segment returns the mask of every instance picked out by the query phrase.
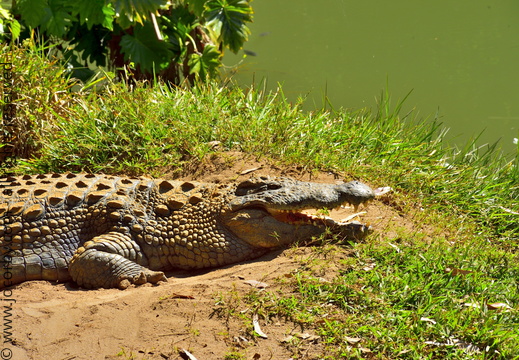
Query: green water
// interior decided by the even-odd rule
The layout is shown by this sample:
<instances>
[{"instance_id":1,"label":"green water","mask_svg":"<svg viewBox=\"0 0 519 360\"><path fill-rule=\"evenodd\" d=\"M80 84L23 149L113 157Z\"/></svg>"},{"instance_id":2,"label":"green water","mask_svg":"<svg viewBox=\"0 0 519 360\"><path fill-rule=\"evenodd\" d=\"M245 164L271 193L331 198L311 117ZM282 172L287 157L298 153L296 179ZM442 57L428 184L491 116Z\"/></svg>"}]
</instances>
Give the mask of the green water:
<instances>
[{"instance_id":1,"label":"green water","mask_svg":"<svg viewBox=\"0 0 519 360\"><path fill-rule=\"evenodd\" d=\"M519 1L441 0L432 2L395 0L391 1L315 0L256 0L251 3L255 11L254 22L251 26L252 34L244 49L250 54L241 63L234 78L244 86L265 79L271 90L281 83L286 95L293 100L300 96L307 96L307 109L323 108L323 96L326 94L335 108L343 107L356 109L364 107L376 108L376 100L387 85L394 104L412 91L405 103L407 109L417 108L419 117L432 119L437 116L445 127L449 128L448 139L460 146L485 129L477 144L492 143L499 139L505 152L515 152L514 138L519 138ZM237 55L226 55L225 61L227 65L239 64L244 52Z\"/></svg>"}]
</instances>

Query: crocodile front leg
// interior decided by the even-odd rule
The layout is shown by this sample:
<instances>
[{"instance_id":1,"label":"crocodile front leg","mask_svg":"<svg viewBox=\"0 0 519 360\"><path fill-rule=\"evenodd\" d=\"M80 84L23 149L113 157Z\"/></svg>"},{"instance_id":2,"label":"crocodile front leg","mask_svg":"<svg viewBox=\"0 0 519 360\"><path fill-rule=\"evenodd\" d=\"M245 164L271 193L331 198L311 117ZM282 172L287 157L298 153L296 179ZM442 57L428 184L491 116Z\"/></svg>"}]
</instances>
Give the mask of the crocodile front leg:
<instances>
[{"instance_id":1,"label":"crocodile front leg","mask_svg":"<svg viewBox=\"0 0 519 360\"><path fill-rule=\"evenodd\" d=\"M121 289L125 289L131 284L143 284L147 282L154 283L167 280L163 272L153 271L139 264L147 265L147 260L142 254L139 245L128 236L117 232L111 232L94 238L86 243L76 251L69 264L69 272L73 280L79 285L86 288L112 288L117 287Z\"/></svg>"}]
</instances>

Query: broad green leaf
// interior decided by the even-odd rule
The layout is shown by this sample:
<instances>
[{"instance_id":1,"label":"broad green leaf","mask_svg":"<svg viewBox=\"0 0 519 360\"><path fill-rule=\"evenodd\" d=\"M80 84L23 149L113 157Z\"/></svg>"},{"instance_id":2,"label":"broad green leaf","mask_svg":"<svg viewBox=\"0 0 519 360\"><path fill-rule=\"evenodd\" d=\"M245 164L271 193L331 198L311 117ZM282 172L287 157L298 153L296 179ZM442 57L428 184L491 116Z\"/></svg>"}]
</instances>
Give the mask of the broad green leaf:
<instances>
[{"instance_id":1,"label":"broad green leaf","mask_svg":"<svg viewBox=\"0 0 519 360\"><path fill-rule=\"evenodd\" d=\"M220 64L220 58L221 54L214 45L206 45L204 49L202 54L198 53L195 53L191 55L187 65L190 67L190 74L197 74L200 78L204 79L208 76L213 76L217 74L217 71Z\"/></svg>"},{"instance_id":2,"label":"broad green leaf","mask_svg":"<svg viewBox=\"0 0 519 360\"><path fill-rule=\"evenodd\" d=\"M71 30L71 34L67 37L71 38L70 44L74 46L74 52L81 54L82 59L101 66L105 66L107 53L108 49L105 45L105 39L110 35L110 31L105 28L96 27L91 30L88 29L86 24L82 25L76 24L78 25Z\"/></svg>"},{"instance_id":3,"label":"broad green leaf","mask_svg":"<svg viewBox=\"0 0 519 360\"><path fill-rule=\"evenodd\" d=\"M166 42L158 40L152 25L150 22L146 22L144 26L137 25L134 29L134 34L132 35L127 34L123 36L120 43L122 51L125 56L125 60L132 61L140 66L141 70L146 71L152 71L154 68L159 71L167 66L172 59L173 55L168 49Z\"/></svg>"},{"instance_id":4,"label":"broad green leaf","mask_svg":"<svg viewBox=\"0 0 519 360\"><path fill-rule=\"evenodd\" d=\"M48 34L57 36L58 37L63 37L66 33L71 24L73 18L71 14L72 8L67 2L66 0L49 0L48 4L49 6L44 9L44 15L41 22L42 27Z\"/></svg>"},{"instance_id":5,"label":"broad green leaf","mask_svg":"<svg viewBox=\"0 0 519 360\"><path fill-rule=\"evenodd\" d=\"M31 28L35 28L41 24L44 17L48 8L48 1L44 0L18 0L16 7L17 11L21 16L21 19Z\"/></svg>"},{"instance_id":6,"label":"broad green leaf","mask_svg":"<svg viewBox=\"0 0 519 360\"><path fill-rule=\"evenodd\" d=\"M206 12L205 16L207 20L206 26L210 29L214 42L221 43L235 53L239 51L246 40L247 40L251 30L245 24L252 21L252 9L247 1L243 0L209 0L206 5Z\"/></svg>"},{"instance_id":7,"label":"broad green leaf","mask_svg":"<svg viewBox=\"0 0 519 360\"><path fill-rule=\"evenodd\" d=\"M9 11L1 6L0 7L0 17L4 18L5 19L11 19L11 15Z\"/></svg>"},{"instance_id":8,"label":"broad green leaf","mask_svg":"<svg viewBox=\"0 0 519 360\"><path fill-rule=\"evenodd\" d=\"M3 35L7 33L6 26L8 27L12 37L10 38L14 39L18 37L20 32L20 24L16 20L12 18L11 13L6 9L0 5L0 39L4 40L3 39Z\"/></svg>"},{"instance_id":9,"label":"broad green leaf","mask_svg":"<svg viewBox=\"0 0 519 360\"><path fill-rule=\"evenodd\" d=\"M186 47L189 35L199 24L197 17L184 6L180 6L173 8L170 13L160 17L161 26L162 24L165 28L165 32L167 35L171 50L175 52L178 56L185 55Z\"/></svg>"},{"instance_id":10,"label":"broad green leaf","mask_svg":"<svg viewBox=\"0 0 519 360\"><path fill-rule=\"evenodd\" d=\"M108 4L109 5L104 5L102 9L103 15L103 20L101 23L104 27L108 29L113 30L113 23L115 15L115 11L112 6Z\"/></svg>"},{"instance_id":11,"label":"broad green leaf","mask_svg":"<svg viewBox=\"0 0 519 360\"><path fill-rule=\"evenodd\" d=\"M75 0L75 8L79 15L79 20L81 24L87 24L88 29L91 29L93 25L100 24L108 29L113 30L113 22L115 15L115 11L110 4L106 4L105 0Z\"/></svg>"},{"instance_id":12,"label":"broad green leaf","mask_svg":"<svg viewBox=\"0 0 519 360\"><path fill-rule=\"evenodd\" d=\"M20 24L17 20L13 19L12 20L8 20L7 23L12 36L12 39L16 39L19 37L21 30L21 28Z\"/></svg>"},{"instance_id":13,"label":"broad green leaf","mask_svg":"<svg viewBox=\"0 0 519 360\"><path fill-rule=\"evenodd\" d=\"M203 13L205 9L205 5L208 0L188 0L187 2L189 6L189 7L197 16L201 16Z\"/></svg>"},{"instance_id":14,"label":"broad green leaf","mask_svg":"<svg viewBox=\"0 0 519 360\"><path fill-rule=\"evenodd\" d=\"M150 13L154 13L162 7L168 4L168 0L112 0L115 10L117 16L124 16L131 22L136 22L142 24L144 20L148 19ZM121 27L125 28L122 23Z\"/></svg>"},{"instance_id":15,"label":"broad green leaf","mask_svg":"<svg viewBox=\"0 0 519 360\"><path fill-rule=\"evenodd\" d=\"M116 12L116 20L121 29L127 29L131 27L134 25L133 18L130 19L126 14L120 14Z\"/></svg>"}]
</instances>

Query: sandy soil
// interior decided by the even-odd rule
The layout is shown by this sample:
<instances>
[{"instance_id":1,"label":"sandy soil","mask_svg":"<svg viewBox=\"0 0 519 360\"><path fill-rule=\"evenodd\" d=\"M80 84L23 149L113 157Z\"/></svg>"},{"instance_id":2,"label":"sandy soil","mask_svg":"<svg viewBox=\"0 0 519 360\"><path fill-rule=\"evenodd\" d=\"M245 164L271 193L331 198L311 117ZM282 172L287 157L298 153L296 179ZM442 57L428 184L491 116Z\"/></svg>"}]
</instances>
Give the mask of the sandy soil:
<instances>
[{"instance_id":1,"label":"sandy soil","mask_svg":"<svg viewBox=\"0 0 519 360\"><path fill-rule=\"evenodd\" d=\"M21 284L12 290L13 314L12 320L13 344L7 343L0 353L2 359L8 358L11 350L12 359L54 359L61 360L84 359L183 359L178 350L187 349L197 360L222 359L234 349L244 354L246 359L289 359L292 353L282 341L288 335L300 332L293 324L280 322L266 324L260 319L262 329L269 337L265 339L251 336L241 320L229 319L223 314L215 311L218 295L233 292L239 295L249 292L252 287L245 280L257 280L270 284L269 290L275 289L275 279L290 273L298 267L298 260L310 250L303 248L292 249L272 253L253 261L223 268L188 273L180 271L168 273L169 281L156 286L146 285L121 291L115 289L87 290L79 289L70 284L54 284L43 281L34 281ZM303 180L322 182L334 182L343 179L338 174L324 173L307 173L301 168L281 169L273 164L251 158L245 158L239 153L223 153L188 168L181 178L221 182L262 174L291 176ZM413 226L392 208L379 200L369 205L361 220L370 223L377 233L387 235L391 228ZM312 359L312 349L320 346L315 338L311 338L300 348L306 352L299 358ZM353 210L342 209L331 216L340 220L350 214ZM367 179L366 183L374 187L389 186ZM252 316L247 308L238 308L246 316Z\"/></svg>"}]
</instances>

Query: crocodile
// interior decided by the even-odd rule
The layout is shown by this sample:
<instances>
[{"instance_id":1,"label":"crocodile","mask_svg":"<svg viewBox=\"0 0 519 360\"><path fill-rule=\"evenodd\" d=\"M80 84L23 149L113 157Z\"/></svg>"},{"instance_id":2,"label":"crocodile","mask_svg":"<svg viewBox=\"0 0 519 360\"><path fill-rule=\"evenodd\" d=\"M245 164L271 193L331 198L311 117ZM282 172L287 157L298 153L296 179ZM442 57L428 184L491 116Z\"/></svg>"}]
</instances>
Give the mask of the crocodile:
<instances>
[{"instance_id":1,"label":"crocodile","mask_svg":"<svg viewBox=\"0 0 519 360\"><path fill-rule=\"evenodd\" d=\"M0 259L2 263L0 288L5 288L30 280L47 280L57 282L73 281L82 288L126 288L132 284L156 283L167 280L163 272L173 269L196 269L223 266L259 257L272 249L307 240L324 233L328 227L346 238L361 239L369 232L369 226L356 222L338 222L323 216L306 215L301 210L310 209L336 208L348 202L356 208L374 197L373 189L358 181L339 184L326 184L298 181L291 178L260 176L227 184L222 184L80 173L13 176L0 177Z\"/></svg>"}]
</instances>

